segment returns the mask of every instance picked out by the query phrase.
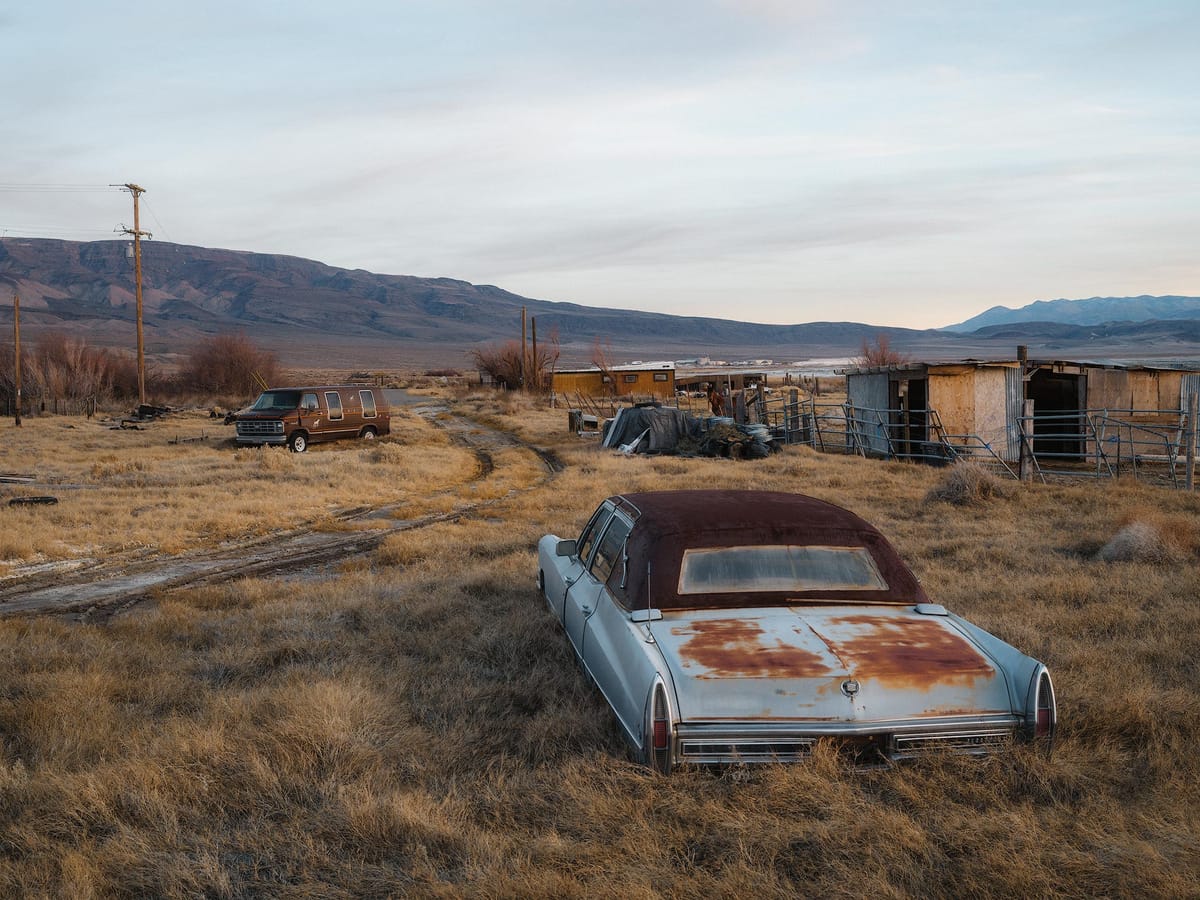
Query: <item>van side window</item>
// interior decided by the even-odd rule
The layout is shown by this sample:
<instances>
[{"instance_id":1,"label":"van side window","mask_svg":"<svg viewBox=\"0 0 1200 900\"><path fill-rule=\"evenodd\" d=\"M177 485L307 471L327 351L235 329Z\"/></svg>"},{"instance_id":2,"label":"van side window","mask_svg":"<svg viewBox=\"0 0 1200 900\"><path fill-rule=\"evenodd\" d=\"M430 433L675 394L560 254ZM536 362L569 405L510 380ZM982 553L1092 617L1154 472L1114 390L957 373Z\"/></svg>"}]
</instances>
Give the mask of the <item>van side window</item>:
<instances>
[{"instance_id":1,"label":"van side window","mask_svg":"<svg viewBox=\"0 0 1200 900\"><path fill-rule=\"evenodd\" d=\"M325 392L326 403L329 411L329 421L340 420L344 417L340 396L338 392L334 391Z\"/></svg>"},{"instance_id":2,"label":"van side window","mask_svg":"<svg viewBox=\"0 0 1200 900\"><path fill-rule=\"evenodd\" d=\"M315 393L304 393L299 407L305 411L316 411L320 409L318 398Z\"/></svg>"},{"instance_id":3,"label":"van side window","mask_svg":"<svg viewBox=\"0 0 1200 900\"><path fill-rule=\"evenodd\" d=\"M361 390L359 394L364 418L375 418L377 414L375 399L372 391L366 390Z\"/></svg>"}]
</instances>

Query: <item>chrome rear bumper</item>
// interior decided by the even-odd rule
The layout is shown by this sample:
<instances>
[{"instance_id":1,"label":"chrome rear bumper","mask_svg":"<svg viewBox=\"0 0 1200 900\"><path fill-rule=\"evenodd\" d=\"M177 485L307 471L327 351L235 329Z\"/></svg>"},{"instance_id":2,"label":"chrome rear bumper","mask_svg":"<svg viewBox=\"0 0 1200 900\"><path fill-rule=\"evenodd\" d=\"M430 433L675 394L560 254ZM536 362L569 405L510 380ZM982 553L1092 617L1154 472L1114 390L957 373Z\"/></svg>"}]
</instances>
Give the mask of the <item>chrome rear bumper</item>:
<instances>
[{"instance_id":1,"label":"chrome rear bumper","mask_svg":"<svg viewBox=\"0 0 1200 900\"><path fill-rule=\"evenodd\" d=\"M1014 715L866 723L680 723L675 728L673 757L677 762L703 765L768 763L802 761L810 756L816 742L824 738L831 739L857 763L866 764L899 761L942 752L981 756L1004 751L1011 746L1022 720Z\"/></svg>"}]
</instances>

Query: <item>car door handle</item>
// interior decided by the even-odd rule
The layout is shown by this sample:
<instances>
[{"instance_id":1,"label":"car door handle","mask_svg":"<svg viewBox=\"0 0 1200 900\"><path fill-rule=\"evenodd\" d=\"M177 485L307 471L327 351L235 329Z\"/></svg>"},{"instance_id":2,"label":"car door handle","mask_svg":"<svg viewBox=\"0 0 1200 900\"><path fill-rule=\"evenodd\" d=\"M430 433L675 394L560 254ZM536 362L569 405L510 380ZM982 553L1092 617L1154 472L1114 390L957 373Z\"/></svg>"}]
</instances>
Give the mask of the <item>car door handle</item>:
<instances>
[{"instance_id":1,"label":"car door handle","mask_svg":"<svg viewBox=\"0 0 1200 900\"><path fill-rule=\"evenodd\" d=\"M592 610L591 606L582 605L580 609L585 616L590 614Z\"/></svg>"}]
</instances>

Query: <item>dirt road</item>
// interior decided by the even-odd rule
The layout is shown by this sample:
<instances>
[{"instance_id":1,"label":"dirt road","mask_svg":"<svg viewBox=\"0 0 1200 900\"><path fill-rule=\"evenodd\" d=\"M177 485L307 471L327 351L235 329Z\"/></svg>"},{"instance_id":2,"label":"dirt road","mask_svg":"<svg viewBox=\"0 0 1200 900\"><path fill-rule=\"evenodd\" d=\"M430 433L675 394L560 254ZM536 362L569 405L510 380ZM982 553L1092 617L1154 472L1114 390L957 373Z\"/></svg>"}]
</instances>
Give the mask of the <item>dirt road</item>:
<instances>
[{"instance_id":1,"label":"dirt road","mask_svg":"<svg viewBox=\"0 0 1200 900\"><path fill-rule=\"evenodd\" d=\"M98 564L67 560L41 566L26 575L0 584L0 616L27 615L58 615L81 621L100 622L148 598L173 589L246 577L301 576L328 564L373 550L389 535L467 516L479 508L498 503L501 499L465 502L452 511L410 519L395 518L399 504L353 509L337 517L351 529L359 522L367 529L332 532L299 528L209 551L161 556L151 560L115 557ZM522 442L514 436L453 414L445 405L425 404L413 409L473 452L480 465L470 482L485 480L496 475L495 451L516 447L525 449L542 459L548 479L562 467L552 453Z\"/></svg>"}]
</instances>

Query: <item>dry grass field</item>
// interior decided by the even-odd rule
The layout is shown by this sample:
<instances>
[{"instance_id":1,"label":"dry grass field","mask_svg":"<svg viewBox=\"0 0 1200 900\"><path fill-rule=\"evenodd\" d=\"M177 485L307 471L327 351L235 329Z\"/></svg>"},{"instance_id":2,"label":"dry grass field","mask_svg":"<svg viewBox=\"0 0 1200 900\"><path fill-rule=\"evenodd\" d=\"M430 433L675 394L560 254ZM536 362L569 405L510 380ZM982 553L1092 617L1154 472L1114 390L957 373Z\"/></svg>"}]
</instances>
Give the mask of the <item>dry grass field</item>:
<instances>
[{"instance_id":1,"label":"dry grass field","mask_svg":"<svg viewBox=\"0 0 1200 900\"><path fill-rule=\"evenodd\" d=\"M308 454L292 454L284 448L237 448L232 444L233 428L196 410L180 413L137 430L120 430L105 420L61 417L27 418L19 430L6 422L0 447L0 471L35 474L38 485L13 489L13 495L55 495L60 503L50 508L0 506L0 577L15 566L65 559L104 559L115 553L175 553L313 523L333 527L338 515L365 505L407 502L406 512L420 514L439 493L464 482L474 473L476 461L469 451L453 445L444 433L415 413L397 411L391 438L374 443L314 445Z\"/></svg>"},{"instance_id":2,"label":"dry grass field","mask_svg":"<svg viewBox=\"0 0 1200 900\"><path fill-rule=\"evenodd\" d=\"M0 427L0 469L50 471L65 487L59 507L18 512L0 506L0 559L12 562L135 546L154 553L253 531L319 523L336 508L377 501L360 494L364 479L387 482L385 502L421 504L432 489L492 501L459 519L388 537L375 553L312 578L254 580L172 592L96 627L44 618L0 619L0 896L251 897L519 896L728 897L1197 896L1200 892L1200 504L1195 496L1130 483L1051 485L992 491L978 475L790 450L759 462L618 457L564 433L566 413L481 393L460 399L456 409L557 452L566 467L553 478L535 477L536 457L518 447L498 455L490 478L468 476L476 461L416 416L402 442L328 447L301 457L168 442L170 425L125 434L58 418ZM866 774L846 770L831 751L804 765L654 775L628 762L607 709L574 666L570 651L536 593L534 543L545 531L574 535L599 499L618 491L711 486L775 488L809 493L851 507L892 537L934 598L1050 665L1060 698L1060 740L1049 759L1027 749L987 761L947 758Z\"/></svg>"}]
</instances>

